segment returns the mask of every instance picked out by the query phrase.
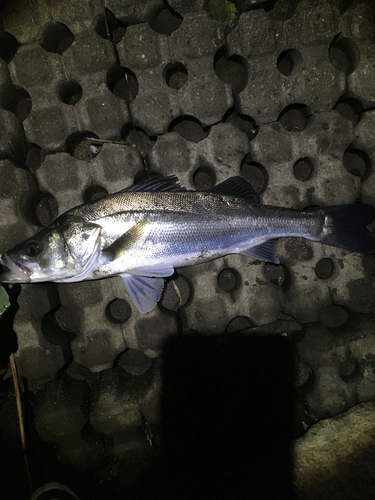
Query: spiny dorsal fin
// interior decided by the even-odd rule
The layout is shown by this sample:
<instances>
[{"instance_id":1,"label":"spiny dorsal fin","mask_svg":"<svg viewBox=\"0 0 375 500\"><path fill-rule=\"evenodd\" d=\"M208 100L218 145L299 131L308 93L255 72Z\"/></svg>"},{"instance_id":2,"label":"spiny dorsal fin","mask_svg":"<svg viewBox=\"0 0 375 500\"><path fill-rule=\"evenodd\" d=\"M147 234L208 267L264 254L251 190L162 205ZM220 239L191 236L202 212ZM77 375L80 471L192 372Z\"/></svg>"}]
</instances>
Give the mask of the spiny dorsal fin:
<instances>
[{"instance_id":1,"label":"spiny dorsal fin","mask_svg":"<svg viewBox=\"0 0 375 500\"><path fill-rule=\"evenodd\" d=\"M246 198L246 199L254 204L258 204L260 203L258 194L256 193L254 189L249 183L239 176L234 177L230 178L210 189L209 192L221 194Z\"/></svg>"},{"instance_id":2,"label":"spiny dorsal fin","mask_svg":"<svg viewBox=\"0 0 375 500\"><path fill-rule=\"evenodd\" d=\"M143 191L147 192L168 191L186 191L186 189L178 184L178 178L173 175L172 176L162 177L154 177L146 181L141 183L135 184L120 191L121 192L139 192Z\"/></svg>"}]
</instances>

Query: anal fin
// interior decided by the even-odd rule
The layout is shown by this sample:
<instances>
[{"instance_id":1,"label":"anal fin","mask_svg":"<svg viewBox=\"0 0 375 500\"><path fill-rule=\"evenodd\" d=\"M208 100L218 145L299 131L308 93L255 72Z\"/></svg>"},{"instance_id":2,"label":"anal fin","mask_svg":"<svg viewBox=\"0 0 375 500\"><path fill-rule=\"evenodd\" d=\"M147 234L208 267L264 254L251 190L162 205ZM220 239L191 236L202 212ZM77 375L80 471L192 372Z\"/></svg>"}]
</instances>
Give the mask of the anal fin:
<instances>
[{"instance_id":1,"label":"anal fin","mask_svg":"<svg viewBox=\"0 0 375 500\"><path fill-rule=\"evenodd\" d=\"M174 268L171 264L158 263L158 264L146 266L142 266L142 267L129 270L129 273L133 275L149 277L167 277L171 276L174 272Z\"/></svg>"},{"instance_id":2,"label":"anal fin","mask_svg":"<svg viewBox=\"0 0 375 500\"><path fill-rule=\"evenodd\" d=\"M281 263L275 254L275 245L278 239L271 239L259 245L245 250L240 253L251 257L261 261L275 263L273 264L277 264Z\"/></svg>"}]
</instances>

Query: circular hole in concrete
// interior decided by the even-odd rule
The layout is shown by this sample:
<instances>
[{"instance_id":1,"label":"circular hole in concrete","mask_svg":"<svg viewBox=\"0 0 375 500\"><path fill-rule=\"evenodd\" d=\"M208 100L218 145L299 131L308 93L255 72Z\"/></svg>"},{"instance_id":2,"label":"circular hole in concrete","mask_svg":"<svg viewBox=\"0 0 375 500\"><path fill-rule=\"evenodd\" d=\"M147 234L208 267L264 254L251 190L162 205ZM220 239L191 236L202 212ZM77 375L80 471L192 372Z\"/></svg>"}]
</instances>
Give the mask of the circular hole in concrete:
<instances>
[{"instance_id":1,"label":"circular hole in concrete","mask_svg":"<svg viewBox=\"0 0 375 500\"><path fill-rule=\"evenodd\" d=\"M111 41L116 45L119 43L125 34L127 29L126 25L117 19L109 9L105 9L105 14L99 14L96 18L94 22L94 28L97 34L103 38Z\"/></svg>"},{"instance_id":2,"label":"circular hole in concrete","mask_svg":"<svg viewBox=\"0 0 375 500\"><path fill-rule=\"evenodd\" d=\"M131 147L138 152L145 159L152 148L155 142L154 139L149 137L140 127L135 127L131 124L127 123L121 128L121 137L125 142L125 144Z\"/></svg>"},{"instance_id":3,"label":"circular hole in concrete","mask_svg":"<svg viewBox=\"0 0 375 500\"><path fill-rule=\"evenodd\" d=\"M108 87L113 94L125 100L129 104L135 99L138 93L139 86L138 85L138 81L134 73L130 69L116 65L109 69L107 75L107 81Z\"/></svg>"},{"instance_id":4,"label":"circular hole in concrete","mask_svg":"<svg viewBox=\"0 0 375 500\"><path fill-rule=\"evenodd\" d=\"M218 278L218 284L221 290L228 292L232 292L239 289L241 282L241 277L237 270L230 268L225 268L219 273Z\"/></svg>"},{"instance_id":5,"label":"circular hole in concrete","mask_svg":"<svg viewBox=\"0 0 375 500\"><path fill-rule=\"evenodd\" d=\"M179 62L173 63L168 63L164 70L164 78L167 84L170 88L179 89L183 87L186 82L188 77L188 73L186 68L183 64Z\"/></svg>"},{"instance_id":6,"label":"circular hole in concrete","mask_svg":"<svg viewBox=\"0 0 375 500\"><path fill-rule=\"evenodd\" d=\"M245 329L254 327L255 325L251 320L251 319L245 316L237 316L229 322L226 328L225 332L228 333L233 333L238 332Z\"/></svg>"},{"instance_id":7,"label":"circular hole in concrete","mask_svg":"<svg viewBox=\"0 0 375 500\"><path fill-rule=\"evenodd\" d=\"M253 188L256 193L261 194L266 189L268 182L268 175L266 170L260 163L251 161L247 159L249 155L247 155L244 160L241 167L241 175Z\"/></svg>"},{"instance_id":8,"label":"circular hole in concrete","mask_svg":"<svg viewBox=\"0 0 375 500\"><path fill-rule=\"evenodd\" d=\"M106 310L106 314L108 319L116 323L123 323L131 317L132 311L130 304L124 299L116 298L107 305Z\"/></svg>"},{"instance_id":9,"label":"circular hole in concrete","mask_svg":"<svg viewBox=\"0 0 375 500\"><path fill-rule=\"evenodd\" d=\"M52 223L56 219L58 215L58 204L55 198L49 193L43 193L36 199L35 212L36 218L39 224L45 227Z\"/></svg>"},{"instance_id":10,"label":"circular hole in concrete","mask_svg":"<svg viewBox=\"0 0 375 500\"><path fill-rule=\"evenodd\" d=\"M42 333L45 338L50 344L55 345L59 345L62 349L63 353L68 356L70 351L69 343L73 341L76 336L75 332L70 332L66 330L61 328L56 318L56 314L54 310L51 310L43 316L40 327ZM54 491L53 496L47 496L47 497L43 495L38 498L43 498L56 499L56 500L64 498L69 500L70 496L60 495L56 495ZM51 284L46 285L49 289L50 293L52 293L52 287L57 285ZM74 500L74 496L70 498Z\"/></svg>"},{"instance_id":11,"label":"circular hole in concrete","mask_svg":"<svg viewBox=\"0 0 375 500\"><path fill-rule=\"evenodd\" d=\"M169 35L178 29L182 22L183 18L175 11L171 7L166 7L161 10L156 16L149 20L149 24L152 29L157 33Z\"/></svg>"},{"instance_id":12,"label":"circular hole in concrete","mask_svg":"<svg viewBox=\"0 0 375 500\"><path fill-rule=\"evenodd\" d=\"M278 21L285 21L291 18L294 14L296 10L298 3L293 0L288 0L284 1L277 1L265 2L264 9L269 18Z\"/></svg>"},{"instance_id":13,"label":"circular hole in concrete","mask_svg":"<svg viewBox=\"0 0 375 500\"><path fill-rule=\"evenodd\" d=\"M15 114L23 122L29 115L31 111L32 107L32 103L31 98L29 94L23 87L16 85L8 84L4 84L0 90L0 107Z\"/></svg>"},{"instance_id":14,"label":"circular hole in concrete","mask_svg":"<svg viewBox=\"0 0 375 500\"><path fill-rule=\"evenodd\" d=\"M229 57L227 56L225 48L223 47L216 52L214 59L214 71L220 80L231 85L234 94L240 93L246 86L248 79L248 73L246 63L246 59L239 55L233 55Z\"/></svg>"},{"instance_id":15,"label":"circular hole in concrete","mask_svg":"<svg viewBox=\"0 0 375 500\"><path fill-rule=\"evenodd\" d=\"M312 374L312 371L310 367L304 363L298 362L295 377L294 386L299 389L306 385L310 378Z\"/></svg>"},{"instance_id":16,"label":"circular hole in concrete","mask_svg":"<svg viewBox=\"0 0 375 500\"><path fill-rule=\"evenodd\" d=\"M78 103L82 97L83 93L83 90L81 86L77 81L70 81L62 82L59 88L59 92L58 92L60 100L64 103L70 105L74 105Z\"/></svg>"},{"instance_id":17,"label":"circular hole in concrete","mask_svg":"<svg viewBox=\"0 0 375 500\"><path fill-rule=\"evenodd\" d=\"M0 58L4 60L7 64L11 61L16 53L20 44L14 36L7 32L2 32L0 35Z\"/></svg>"},{"instance_id":18,"label":"circular hole in concrete","mask_svg":"<svg viewBox=\"0 0 375 500\"><path fill-rule=\"evenodd\" d=\"M309 107L303 104L293 104L284 108L284 109L280 114L278 120L284 127L287 130L291 132L300 132L304 130L307 126L310 120L312 113Z\"/></svg>"},{"instance_id":19,"label":"circular hole in concrete","mask_svg":"<svg viewBox=\"0 0 375 500\"><path fill-rule=\"evenodd\" d=\"M326 279L332 276L333 273L335 268L333 259L328 258L324 258L320 260L316 264L315 268L315 272L316 276L320 279Z\"/></svg>"},{"instance_id":20,"label":"circular hole in concrete","mask_svg":"<svg viewBox=\"0 0 375 500\"><path fill-rule=\"evenodd\" d=\"M118 360L117 366L119 366L129 373L131 375L138 376L144 374L152 365L152 359L147 356L142 352L135 349L129 349L121 354Z\"/></svg>"},{"instance_id":21,"label":"circular hole in concrete","mask_svg":"<svg viewBox=\"0 0 375 500\"><path fill-rule=\"evenodd\" d=\"M357 66L359 59L360 52L358 47L355 41L347 37L343 37L341 33L335 36L330 45L328 50L329 60L334 67L338 70L348 75L354 72Z\"/></svg>"},{"instance_id":22,"label":"circular hole in concrete","mask_svg":"<svg viewBox=\"0 0 375 500\"><path fill-rule=\"evenodd\" d=\"M223 121L226 123L230 123L247 134L249 141L253 140L256 136L258 132L259 128L253 118L247 115L235 113L234 108L230 108L224 117Z\"/></svg>"},{"instance_id":23,"label":"circular hole in concrete","mask_svg":"<svg viewBox=\"0 0 375 500\"><path fill-rule=\"evenodd\" d=\"M361 120L364 109L363 105L359 99L348 97L341 97L334 108L342 116L352 121L353 125L356 126Z\"/></svg>"},{"instance_id":24,"label":"circular hole in concrete","mask_svg":"<svg viewBox=\"0 0 375 500\"><path fill-rule=\"evenodd\" d=\"M360 373L360 368L358 363L354 358L350 358L341 362L339 366L339 374L342 379L346 382L350 382L357 378L357 377Z\"/></svg>"},{"instance_id":25,"label":"circular hole in concrete","mask_svg":"<svg viewBox=\"0 0 375 500\"><path fill-rule=\"evenodd\" d=\"M277 265L272 263L266 262L263 267L264 275L268 281L278 286L282 286L284 283L286 277L286 273L284 267L281 265Z\"/></svg>"},{"instance_id":26,"label":"circular hole in concrete","mask_svg":"<svg viewBox=\"0 0 375 500\"><path fill-rule=\"evenodd\" d=\"M83 441L93 446L100 447L105 447L106 445L105 437L101 432L94 428L94 426L88 422L83 427L81 431L81 436ZM77 370L80 376L79 378L89 378L89 374L85 373L85 369L89 372L91 371L82 365L79 365L79 370ZM36 498L35 500L77 500L72 498L63 496L56 496L56 499L53 497L43 498L42 496L40 499ZM93 378L95 380L95 374Z\"/></svg>"},{"instance_id":27,"label":"circular hole in concrete","mask_svg":"<svg viewBox=\"0 0 375 500\"><path fill-rule=\"evenodd\" d=\"M345 168L348 172L354 176L360 177L361 179L365 178L371 169L371 161L368 155L364 151L357 149L350 147L344 152L343 160L343 164Z\"/></svg>"},{"instance_id":28,"label":"circular hole in concrete","mask_svg":"<svg viewBox=\"0 0 375 500\"><path fill-rule=\"evenodd\" d=\"M14 86L15 92L14 99L15 99L14 103L14 107L12 111L16 114L21 121L24 121L29 115L31 111L32 107L32 102L30 94L22 87L18 85Z\"/></svg>"},{"instance_id":29,"label":"circular hole in concrete","mask_svg":"<svg viewBox=\"0 0 375 500\"><path fill-rule=\"evenodd\" d=\"M199 121L195 118L190 116L183 116L179 117L172 121L169 127L169 131L177 132L185 139L192 142L198 142L206 138L207 134L206 130L202 126Z\"/></svg>"},{"instance_id":30,"label":"circular hole in concrete","mask_svg":"<svg viewBox=\"0 0 375 500\"><path fill-rule=\"evenodd\" d=\"M101 150L101 146L91 142L90 138L98 139L97 135L92 132L88 131L83 131L81 132L75 132L67 137L65 145L66 145L66 149L70 155L80 160L89 161L97 156Z\"/></svg>"},{"instance_id":31,"label":"circular hole in concrete","mask_svg":"<svg viewBox=\"0 0 375 500\"><path fill-rule=\"evenodd\" d=\"M326 327L331 328L339 328L345 324L349 317L349 313L341 306L336 305L332 305L325 309L321 315L320 320Z\"/></svg>"},{"instance_id":32,"label":"circular hole in concrete","mask_svg":"<svg viewBox=\"0 0 375 500\"><path fill-rule=\"evenodd\" d=\"M50 52L62 54L66 50L70 47L73 42L75 38L73 34L65 24L57 22L58 23L48 23L45 27L43 31L42 36L41 46L46 50Z\"/></svg>"},{"instance_id":33,"label":"circular hole in concrete","mask_svg":"<svg viewBox=\"0 0 375 500\"><path fill-rule=\"evenodd\" d=\"M98 185L90 185L84 192L83 198L85 203L96 201L108 195L108 191L102 186Z\"/></svg>"},{"instance_id":34,"label":"circular hole in concrete","mask_svg":"<svg viewBox=\"0 0 375 500\"><path fill-rule=\"evenodd\" d=\"M35 144L31 143L26 153L25 158L25 165L30 171L35 172L41 165L44 162L46 155L42 148L39 146Z\"/></svg>"},{"instance_id":35,"label":"circular hole in concrete","mask_svg":"<svg viewBox=\"0 0 375 500\"><path fill-rule=\"evenodd\" d=\"M191 285L185 276L178 275L176 279L172 279L168 280L164 288L162 295L161 300L159 304L168 310L175 311L184 306L191 300L192 293L192 289Z\"/></svg>"},{"instance_id":36,"label":"circular hole in concrete","mask_svg":"<svg viewBox=\"0 0 375 500\"><path fill-rule=\"evenodd\" d=\"M216 176L214 171L211 167L207 166L203 166L194 171L193 178L193 182L194 186L197 191L205 191L213 187L216 183Z\"/></svg>"},{"instance_id":37,"label":"circular hole in concrete","mask_svg":"<svg viewBox=\"0 0 375 500\"><path fill-rule=\"evenodd\" d=\"M294 72L298 65L302 64L302 57L300 53L295 49L288 49L288 50L281 52L277 60L277 68L280 73L285 76L290 76Z\"/></svg>"},{"instance_id":38,"label":"circular hole in concrete","mask_svg":"<svg viewBox=\"0 0 375 500\"><path fill-rule=\"evenodd\" d=\"M310 179L313 175L315 171L315 167L313 159L308 157L304 157L297 160L293 166L293 174L296 179L300 181L304 182Z\"/></svg>"}]
</instances>

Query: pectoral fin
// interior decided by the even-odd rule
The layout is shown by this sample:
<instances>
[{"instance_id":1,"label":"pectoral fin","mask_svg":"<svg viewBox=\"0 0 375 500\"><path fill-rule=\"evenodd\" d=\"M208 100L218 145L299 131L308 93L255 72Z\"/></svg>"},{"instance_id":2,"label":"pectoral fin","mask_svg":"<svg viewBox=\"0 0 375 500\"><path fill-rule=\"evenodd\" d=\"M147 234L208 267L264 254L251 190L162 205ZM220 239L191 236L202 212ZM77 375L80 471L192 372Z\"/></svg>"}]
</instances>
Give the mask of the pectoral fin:
<instances>
[{"instance_id":1,"label":"pectoral fin","mask_svg":"<svg viewBox=\"0 0 375 500\"><path fill-rule=\"evenodd\" d=\"M125 233L115 240L112 244L107 247L103 249L103 253L108 257L111 262L121 257L143 236L151 224L148 220L144 220L139 222L133 226Z\"/></svg>"},{"instance_id":2,"label":"pectoral fin","mask_svg":"<svg viewBox=\"0 0 375 500\"><path fill-rule=\"evenodd\" d=\"M136 306L142 314L145 314L153 309L160 299L164 284L164 280L161 278L153 278L128 274L121 275L130 297Z\"/></svg>"},{"instance_id":3,"label":"pectoral fin","mask_svg":"<svg viewBox=\"0 0 375 500\"><path fill-rule=\"evenodd\" d=\"M174 272L174 267L168 264L161 263L163 264L158 263L154 265L146 266L140 268L132 269L129 272L133 275L143 276L148 277L166 277L171 276Z\"/></svg>"}]
</instances>

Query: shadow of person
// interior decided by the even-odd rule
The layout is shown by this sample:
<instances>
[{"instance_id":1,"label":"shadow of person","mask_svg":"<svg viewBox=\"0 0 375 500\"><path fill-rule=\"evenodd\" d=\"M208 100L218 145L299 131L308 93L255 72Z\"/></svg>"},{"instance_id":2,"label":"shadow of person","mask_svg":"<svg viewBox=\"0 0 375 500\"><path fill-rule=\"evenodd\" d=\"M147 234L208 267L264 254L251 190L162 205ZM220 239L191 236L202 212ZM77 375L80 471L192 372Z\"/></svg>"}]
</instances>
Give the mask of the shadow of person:
<instances>
[{"instance_id":1,"label":"shadow of person","mask_svg":"<svg viewBox=\"0 0 375 500\"><path fill-rule=\"evenodd\" d=\"M212 338L199 335L190 335L169 339L164 347L163 356L162 424L163 458L161 464L150 471L138 487L137 499L155 498L187 500L208 499L295 499L293 487L292 458L293 390L294 359L292 346L286 338L278 336L254 336L239 333Z\"/></svg>"}]
</instances>

